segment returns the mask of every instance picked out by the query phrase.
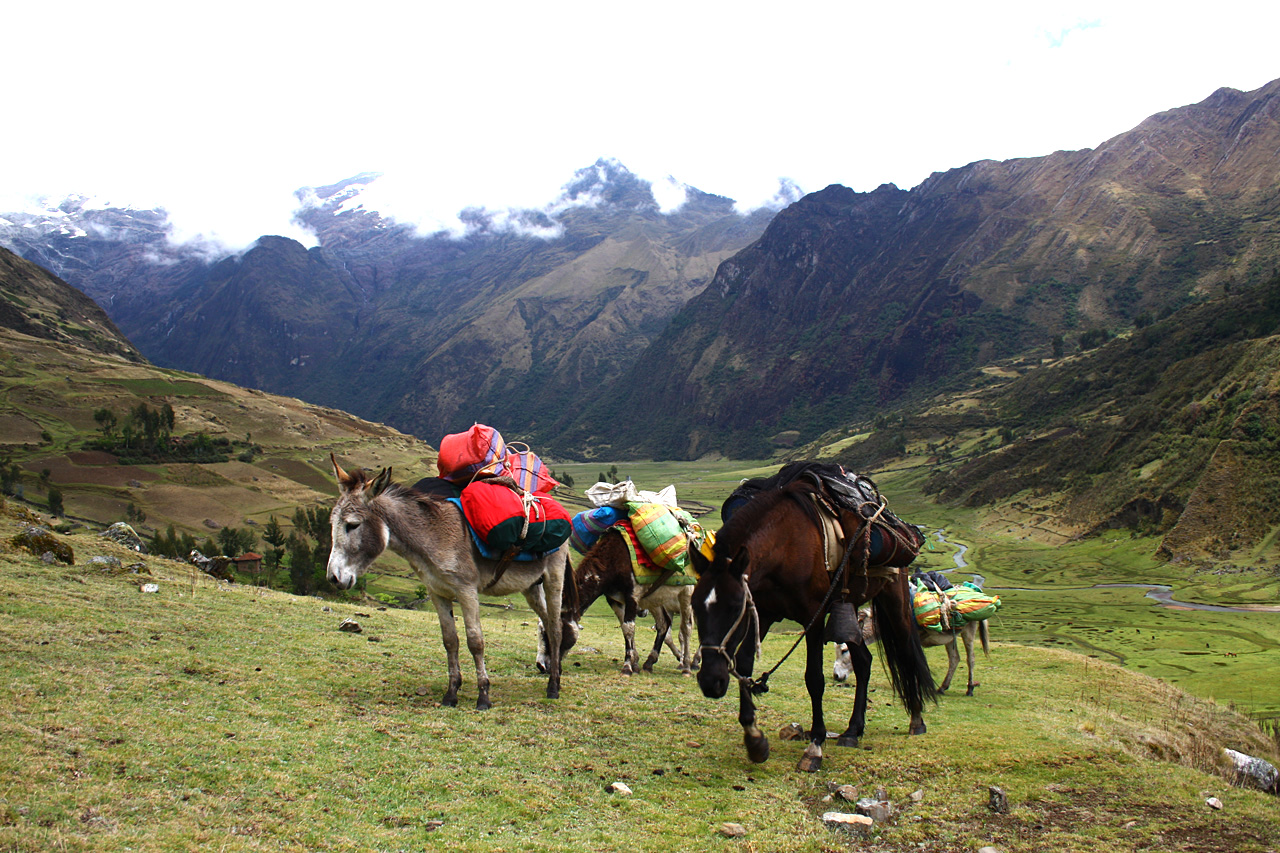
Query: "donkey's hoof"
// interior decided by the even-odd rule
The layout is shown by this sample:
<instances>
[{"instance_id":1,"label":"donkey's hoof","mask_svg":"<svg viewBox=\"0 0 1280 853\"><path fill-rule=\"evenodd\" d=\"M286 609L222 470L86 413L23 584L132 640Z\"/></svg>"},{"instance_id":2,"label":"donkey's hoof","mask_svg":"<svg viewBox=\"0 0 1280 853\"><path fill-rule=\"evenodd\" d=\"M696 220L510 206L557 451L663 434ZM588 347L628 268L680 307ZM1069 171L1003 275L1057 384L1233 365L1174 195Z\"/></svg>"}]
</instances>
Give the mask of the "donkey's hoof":
<instances>
[{"instance_id":1,"label":"donkey's hoof","mask_svg":"<svg viewBox=\"0 0 1280 853\"><path fill-rule=\"evenodd\" d=\"M480 711L489 710L491 707L491 701L487 698L482 698L477 700L476 706L476 710Z\"/></svg>"}]
</instances>

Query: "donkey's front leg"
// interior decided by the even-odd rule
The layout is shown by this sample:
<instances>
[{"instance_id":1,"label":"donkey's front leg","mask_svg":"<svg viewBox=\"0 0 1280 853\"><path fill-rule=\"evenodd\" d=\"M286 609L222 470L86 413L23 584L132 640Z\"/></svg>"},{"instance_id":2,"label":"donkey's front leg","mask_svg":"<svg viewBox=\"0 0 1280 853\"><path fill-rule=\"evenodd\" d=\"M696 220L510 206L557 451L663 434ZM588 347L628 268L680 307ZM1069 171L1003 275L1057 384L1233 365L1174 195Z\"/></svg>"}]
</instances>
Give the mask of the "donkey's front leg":
<instances>
[{"instance_id":1,"label":"donkey's front leg","mask_svg":"<svg viewBox=\"0 0 1280 853\"><path fill-rule=\"evenodd\" d=\"M825 640L823 626L818 623L806 633L806 644L807 652L805 678L806 687L811 700L812 720L810 732L810 742L798 762L797 769L806 772L815 772L821 769L823 754L823 744L827 735L822 704L825 685L824 662Z\"/></svg>"},{"instance_id":2,"label":"donkey's front leg","mask_svg":"<svg viewBox=\"0 0 1280 853\"><path fill-rule=\"evenodd\" d=\"M443 643L447 654L448 668L448 686L442 701L443 706L456 707L457 697L462 680L459 653L459 641L451 601L441 596L431 595L436 608L441 629Z\"/></svg>"},{"instance_id":3,"label":"donkey's front leg","mask_svg":"<svg viewBox=\"0 0 1280 853\"><path fill-rule=\"evenodd\" d=\"M485 645L480 620L478 595L472 590L461 590L459 594L459 603L464 621L468 647L474 661L477 678L477 710L488 710L491 706L489 694L490 682L484 659Z\"/></svg>"}]
</instances>

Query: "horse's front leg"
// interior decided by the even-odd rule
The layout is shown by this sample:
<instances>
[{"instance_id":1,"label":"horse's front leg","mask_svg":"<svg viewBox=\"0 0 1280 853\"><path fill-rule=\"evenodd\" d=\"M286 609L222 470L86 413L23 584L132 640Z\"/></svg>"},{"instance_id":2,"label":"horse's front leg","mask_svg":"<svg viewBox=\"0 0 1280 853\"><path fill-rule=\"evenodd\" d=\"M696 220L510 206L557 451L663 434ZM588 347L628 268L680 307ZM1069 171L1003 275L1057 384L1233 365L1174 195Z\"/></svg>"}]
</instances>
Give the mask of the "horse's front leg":
<instances>
[{"instance_id":1,"label":"horse's front leg","mask_svg":"<svg viewBox=\"0 0 1280 853\"><path fill-rule=\"evenodd\" d=\"M815 772L821 769L823 754L823 744L827 735L822 705L825 686L824 661L825 639L822 625L817 625L806 633L806 644L807 652L805 676L806 687L811 700L812 722L809 734L810 742L801 757L796 769L806 772Z\"/></svg>"},{"instance_id":2,"label":"horse's front leg","mask_svg":"<svg viewBox=\"0 0 1280 853\"><path fill-rule=\"evenodd\" d=\"M443 644L446 650L448 665L448 686L442 701L443 706L453 707L457 705L458 691L462 682L459 652L459 641L451 600L432 594L432 600L436 608L442 633Z\"/></svg>"},{"instance_id":3,"label":"horse's front leg","mask_svg":"<svg viewBox=\"0 0 1280 853\"><path fill-rule=\"evenodd\" d=\"M465 627L468 647L474 661L477 680L477 710L488 710L491 706L489 691L490 681L485 664L484 655L485 646L480 622L479 601L475 590L459 590L459 602ZM455 639L455 658L457 656ZM456 703L456 690L454 698Z\"/></svg>"},{"instance_id":4,"label":"horse's front leg","mask_svg":"<svg viewBox=\"0 0 1280 853\"><path fill-rule=\"evenodd\" d=\"M751 643L742 643L735 656L735 667L740 675L739 686L739 722L743 729L744 744L749 758L753 763L763 763L768 759L770 752L768 739L759 728L756 721L756 710L748 682L753 671L755 649Z\"/></svg>"},{"instance_id":5,"label":"horse's front leg","mask_svg":"<svg viewBox=\"0 0 1280 853\"><path fill-rule=\"evenodd\" d=\"M848 747L856 747L865 731L865 717L868 698L869 682L872 660L871 652L865 642L860 637L847 643L846 647L849 655L851 670L855 680L855 696L854 709L850 718L848 728L836 740L837 746Z\"/></svg>"}]
</instances>

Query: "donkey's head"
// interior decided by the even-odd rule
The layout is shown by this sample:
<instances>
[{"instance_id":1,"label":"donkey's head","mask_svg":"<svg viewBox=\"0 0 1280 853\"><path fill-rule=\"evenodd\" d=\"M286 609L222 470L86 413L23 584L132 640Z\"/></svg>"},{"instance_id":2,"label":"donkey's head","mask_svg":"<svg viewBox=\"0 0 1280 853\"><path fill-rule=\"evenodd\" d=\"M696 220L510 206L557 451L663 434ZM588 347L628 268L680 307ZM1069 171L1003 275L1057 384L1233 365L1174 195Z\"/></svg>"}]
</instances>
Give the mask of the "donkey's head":
<instances>
[{"instance_id":1,"label":"donkey's head","mask_svg":"<svg viewBox=\"0 0 1280 853\"><path fill-rule=\"evenodd\" d=\"M339 497L331 513L332 546L327 565L327 579L340 589L346 590L354 586L359 576L388 546L390 531L375 499L391 484L391 468L384 468L372 481L363 470L344 471L331 453L331 459L340 490Z\"/></svg>"}]
</instances>

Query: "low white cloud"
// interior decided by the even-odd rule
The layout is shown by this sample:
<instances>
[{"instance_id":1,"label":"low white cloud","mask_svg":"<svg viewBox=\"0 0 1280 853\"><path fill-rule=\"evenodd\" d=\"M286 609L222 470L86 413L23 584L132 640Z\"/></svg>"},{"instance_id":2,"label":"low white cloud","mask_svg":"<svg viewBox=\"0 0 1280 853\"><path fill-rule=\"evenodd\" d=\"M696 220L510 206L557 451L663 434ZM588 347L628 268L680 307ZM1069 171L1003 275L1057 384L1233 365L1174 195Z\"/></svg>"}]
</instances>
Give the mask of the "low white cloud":
<instances>
[{"instance_id":1,"label":"low white cloud","mask_svg":"<svg viewBox=\"0 0 1280 853\"><path fill-rule=\"evenodd\" d=\"M1012 2L861 4L832 0L798 0L757 16L734 6L655 0L638 8L571 0L550 6L521 3L352 7L347 4L176 4L125 0L110 4L66 0L58 4L25 3L6 10L6 65L16 83L6 94L6 116L28 131L8 133L0 175L0 212L24 209L15 199L76 193L169 211L178 245L241 250L266 233L315 242L293 219L298 187L322 185L375 169L384 173L353 200L426 232L466 233L481 210L488 227L546 229L545 223L501 211L548 210L577 170L610 156L650 182L661 210L678 210L686 186L734 199L742 211L781 203L780 185L814 191L836 182L864 192L890 181L907 190L931 174L976 160L1034 156L1099 144L1157 112L1200 101L1222 86L1253 90L1277 76L1273 41L1280 24L1280 4L1227 5L1215 15L1178 15L1163 2ZM104 73L104 67L139 70L136 76Z\"/></svg>"}]
</instances>

